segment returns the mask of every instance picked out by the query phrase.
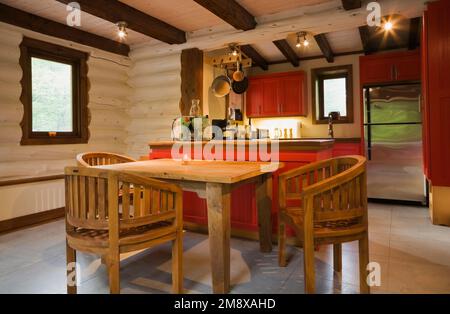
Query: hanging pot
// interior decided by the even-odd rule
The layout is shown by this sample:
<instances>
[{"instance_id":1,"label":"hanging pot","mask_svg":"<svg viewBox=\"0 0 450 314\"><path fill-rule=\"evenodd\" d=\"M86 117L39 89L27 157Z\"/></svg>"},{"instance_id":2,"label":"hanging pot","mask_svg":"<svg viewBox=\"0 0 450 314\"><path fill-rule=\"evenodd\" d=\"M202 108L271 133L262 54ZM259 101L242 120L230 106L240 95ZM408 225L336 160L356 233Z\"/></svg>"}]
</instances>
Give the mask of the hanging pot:
<instances>
[{"instance_id":1,"label":"hanging pot","mask_svg":"<svg viewBox=\"0 0 450 314\"><path fill-rule=\"evenodd\" d=\"M215 78L211 86L211 88L215 96L220 98L225 96L228 95L231 89L231 80L228 76L228 74L226 71L226 75L221 75Z\"/></svg>"},{"instance_id":2,"label":"hanging pot","mask_svg":"<svg viewBox=\"0 0 450 314\"><path fill-rule=\"evenodd\" d=\"M237 68L235 72L233 74L233 80L239 82L243 80L245 76L243 71L242 70L242 66L238 60L237 62Z\"/></svg>"},{"instance_id":3,"label":"hanging pot","mask_svg":"<svg viewBox=\"0 0 450 314\"><path fill-rule=\"evenodd\" d=\"M238 94L242 94L246 92L248 88L249 82L247 77L244 77L242 81L233 81L232 86L234 93Z\"/></svg>"}]
</instances>

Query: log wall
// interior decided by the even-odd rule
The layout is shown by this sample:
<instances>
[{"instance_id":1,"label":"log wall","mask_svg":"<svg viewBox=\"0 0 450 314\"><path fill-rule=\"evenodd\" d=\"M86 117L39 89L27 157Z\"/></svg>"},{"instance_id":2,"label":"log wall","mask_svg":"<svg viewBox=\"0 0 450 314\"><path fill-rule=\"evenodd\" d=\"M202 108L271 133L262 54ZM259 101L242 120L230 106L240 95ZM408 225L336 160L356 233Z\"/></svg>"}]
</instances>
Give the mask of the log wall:
<instances>
[{"instance_id":1,"label":"log wall","mask_svg":"<svg viewBox=\"0 0 450 314\"><path fill-rule=\"evenodd\" d=\"M130 61L126 58L120 57L67 42L24 30L0 23L0 169L0 180L11 178L29 176L42 176L57 173L62 173L65 166L74 164L75 155L80 152L87 151L108 151L120 153L127 153L127 127L130 121L127 112L129 105L128 98L131 94L131 89L127 84ZM91 56L88 60L89 98L88 108L90 112L91 120L89 125L90 137L89 144L32 146L21 146L20 141L22 134L20 124L23 114L23 106L20 100L22 71L19 62L20 53L19 46L24 35L30 37L90 52Z\"/></svg>"},{"instance_id":2,"label":"log wall","mask_svg":"<svg viewBox=\"0 0 450 314\"><path fill-rule=\"evenodd\" d=\"M130 123L127 129L128 135L126 142L128 146L128 154L135 158L148 155L148 142L155 140L167 140L171 138L171 127L173 119L180 115L179 105L181 94L180 86L181 82L180 74L181 68L181 55L179 52L166 55L157 54L151 47L144 47L135 50L131 50L130 57L132 61L132 65L129 71L129 80L128 82L132 89L132 94L129 98L130 102L130 106L128 113L130 119Z\"/></svg>"}]
</instances>

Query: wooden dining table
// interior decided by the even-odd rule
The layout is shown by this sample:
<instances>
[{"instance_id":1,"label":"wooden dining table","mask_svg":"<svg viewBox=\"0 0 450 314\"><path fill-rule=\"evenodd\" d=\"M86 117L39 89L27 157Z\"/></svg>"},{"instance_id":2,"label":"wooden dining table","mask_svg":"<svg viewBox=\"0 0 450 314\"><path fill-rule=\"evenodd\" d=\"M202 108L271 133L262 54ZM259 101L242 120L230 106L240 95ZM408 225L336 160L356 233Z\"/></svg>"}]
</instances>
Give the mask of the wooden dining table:
<instances>
[{"instance_id":1,"label":"wooden dining table","mask_svg":"<svg viewBox=\"0 0 450 314\"><path fill-rule=\"evenodd\" d=\"M201 198L206 199L207 207L209 241L210 259L212 275L212 287L214 293L228 293L230 289L230 234L231 228L230 217L231 191L244 184L255 183L255 188L258 216L260 251L269 253L272 249L271 237L272 233L271 215L272 199L272 174L283 165L279 163L256 162L216 161L194 160L185 161L169 159L152 160L101 166L99 168L128 172L148 177L159 179L178 184L184 191L195 192Z\"/></svg>"}]
</instances>

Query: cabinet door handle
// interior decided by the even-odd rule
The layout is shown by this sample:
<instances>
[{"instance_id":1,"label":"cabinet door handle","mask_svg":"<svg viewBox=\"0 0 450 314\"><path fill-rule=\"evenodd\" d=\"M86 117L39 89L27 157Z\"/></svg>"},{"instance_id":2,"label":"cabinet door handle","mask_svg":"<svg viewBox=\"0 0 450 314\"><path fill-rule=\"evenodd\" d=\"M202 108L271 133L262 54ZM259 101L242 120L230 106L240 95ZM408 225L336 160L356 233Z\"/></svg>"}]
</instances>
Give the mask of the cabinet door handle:
<instances>
[{"instance_id":1,"label":"cabinet door handle","mask_svg":"<svg viewBox=\"0 0 450 314\"><path fill-rule=\"evenodd\" d=\"M391 67L391 80L396 80L395 75L395 67L393 64Z\"/></svg>"},{"instance_id":2,"label":"cabinet door handle","mask_svg":"<svg viewBox=\"0 0 450 314\"><path fill-rule=\"evenodd\" d=\"M394 66L395 72L395 80L398 80L399 73L397 67L398 66Z\"/></svg>"}]
</instances>

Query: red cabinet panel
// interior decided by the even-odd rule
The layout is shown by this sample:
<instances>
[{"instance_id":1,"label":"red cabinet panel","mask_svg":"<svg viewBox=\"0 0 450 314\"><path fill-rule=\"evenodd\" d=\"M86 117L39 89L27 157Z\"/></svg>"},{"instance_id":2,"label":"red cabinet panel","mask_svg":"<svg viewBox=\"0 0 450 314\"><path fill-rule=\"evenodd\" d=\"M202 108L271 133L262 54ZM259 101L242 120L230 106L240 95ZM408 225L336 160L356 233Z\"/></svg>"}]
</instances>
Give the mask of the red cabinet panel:
<instances>
[{"instance_id":1,"label":"red cabinet panel","mask_svg":"<svg viewBox=\"0 0 450 314\"><path fill-rule=\"evenodd\" d=\"M280 88L281 92L279 96L280 107L282 115L295 115L301 112L304 115L306 115L306 104L307 102L305 98L305 77L304 73L299 73L298 75L292 76L282 77L280 84Z\"/></svg>"},{"instance_id":2,"label":"red cabinet panel","mask_svg":"<svg viewBox=\"0 0 450 314\"><path fill-rule=\"evenodd\" d=\"M247 97L246 106L247 116L254 117L259 117L261 114L261 110L263 103L263 81L261 80L250 80L249 83L249 88L247 92Z\"/></svg>"},{"instance_id":3,"label":"red cabinet panel","mask_svg":"<svg viewBox=\"0 0 450 314\"><path fill-rule=\"evenodd\" d=\"M421 70L420 53L419 49L411 53L403 53L401 57L396 59L394 64L395 70L396 80L401 81L406 81L421 80Z\"/></svg>"},{"instance_id":4,"label":"red cabinet panel","mask_svg":"<svg viewBox=\"0 0 450 314\"><path fill-rule=\"evenodd\" d=\"M279 108L279 81L275 78L268 78L262 80L263 88L263 97L262 116L276 116L280 113Z\"/></svg>"},{"instance_id":5,"label":"red cabinet panel","mask_svg":"<svg viewBox=\"0 0 450 314\"><path fill-rule=\"evenodd\" d=\"M247 90L246 115L249 117L266 117L289 116L306 116L307 112L306 91L306 77L303 71L294 72L279 73L255 77L251 77L248 92Z\"/></svg>"},{"instance_id":6,"label":"red cabinet panel","mask_svg":"<svg viewBox=\"0 0 450 314\"><path fill-rule=\"evenodd\" d=\"M361 84L367 84L385 82L394 81L394 71L393 64L389 60L384 57L377 55L375 59L374 56L365 56L360 58L360 68Z\"/></svg>"},{"instance_id":7,"label":"red cabinet panel","mask_svg":"<svg viewBox=\"0 0 450 314\"><path fill-rule=\"evenodd\" d=\"M339 142L335 144L333 148L333 157L347 156L350 155L361 155L361 146L360 142L350 143L352 142Z\"/></svg>"},{"instance_id":8,"label":"red cabinet panel","mask_svg":"<svg viewBox=\"0 0 450 314\"><path fill-rule=\"evenodd\" d=\"M360 58L360 75L361 85L407 81L420 80L421 76L420 57L420 50L415 50L413 51L406 51L380 54L376 55L362 56Z\"/></svg>"},{"instance_id":9,"label":"red cabinet panel","mask_svg":"<svg viewBox=\"0 0 450 314\"><path fill-rule=\"evenodd\" d=\"M426 164L428 177L434 186L450 186L450 168L447 163L450 159L450 125L449 121L450 113L450 28L450 0L443 1L429 2L425 22L426 53L424 62L425 78L425 126Z\"/></svg>"}]
</instances>

